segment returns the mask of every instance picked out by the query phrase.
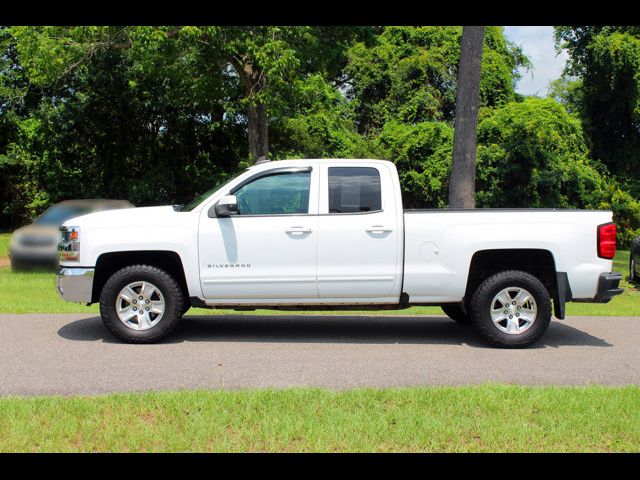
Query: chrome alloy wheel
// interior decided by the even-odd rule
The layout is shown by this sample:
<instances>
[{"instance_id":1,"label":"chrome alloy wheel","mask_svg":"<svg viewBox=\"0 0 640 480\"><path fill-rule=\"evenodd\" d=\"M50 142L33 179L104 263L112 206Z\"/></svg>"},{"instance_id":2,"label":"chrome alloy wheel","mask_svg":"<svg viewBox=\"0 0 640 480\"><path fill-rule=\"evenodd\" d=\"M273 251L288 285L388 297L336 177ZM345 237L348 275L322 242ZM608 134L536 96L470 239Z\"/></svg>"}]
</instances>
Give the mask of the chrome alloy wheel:
<instances>
[{"instance_id":1,"label":"chrome alloy wheel","mask_svg":"<svg viewBox=\"0 0 640 480\"><path fill-rule=\"evenodd\" d=\"M118 294L116 300L116 312L118 317L126 326L135 330L146 330L156 325L163 317L165 310L165 300L160 290L154 285L147 281L137 281L128 284Z\"/></svg>"},{"instance_id":2,"label":"chrome alloy wheel","mask_svg":"<svg viewBox=\"0 0 640 480\"><path fill-rule=\"evenodd\" d=\"M537 306L532 294L526 290L520 287L507 287L499 292L492 300L490 314L494 325L501 331L508 334L521 334L528 330L533 324L536 319L537 311Z\"/></svg>"}]
</instances>

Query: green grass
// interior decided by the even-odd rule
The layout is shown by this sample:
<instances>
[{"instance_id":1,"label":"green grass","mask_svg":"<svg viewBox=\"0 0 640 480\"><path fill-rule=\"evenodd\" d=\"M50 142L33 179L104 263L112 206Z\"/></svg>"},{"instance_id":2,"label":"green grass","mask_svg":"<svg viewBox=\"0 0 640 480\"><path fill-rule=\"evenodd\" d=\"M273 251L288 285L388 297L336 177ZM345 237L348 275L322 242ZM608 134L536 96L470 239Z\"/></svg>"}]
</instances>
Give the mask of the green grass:
<instances>
[{"instance_id":1,"label":"green grass","mask_svg":"<svg viewBox=\"0 0 640 480\"><path fill-rule=\"evenodd\" d=\"M59 298L55 291L55 277L53 273L41 272L14 273L8 267L0 268L0 313L98 313L98 305L87 306L66 302ZM624 293L607 304L594 304L568 303L567 308L567 315L616 316L640 316L640 289L627 281L629 256L629 251L619 251L614 261L614 271L624 272L622 285L625 289ZM440 307L412 307L401 311L388 310L372 311L347 311L327 310L288 312L282 314L319 315L443 315ZM247 312L237 312L233 310L221 309L212 310L206 309L191 309L188 315L214 315L247 314ZM257 315L274 314L273 310L259 309L249 313ZM29 292L28 298L24 295Z\"/></svg>"},{"instance_id":2,"label":"green grass","mask_svg":"<svg viewBox=\"0 0 640 480\"><path fill-rule=\"evenodd\" d=\"M0 257L4 257L7 256L8 249L8 245L11 235L12 234L6 233L0 233Z\"/></svg>"},{"instance_id":3,"label":"green grass","mask_svg":"<svg viewBox=\"0 0 640 480\"><path fill-rule=\"evenodd\" d=\"M208 391L120 394L96 397L70 397L0 398L0 452L183 451L243 452L248 451L315 452L635 452L640 451L640 387L537 387L484 385L464 387L434 387L348 390L339 392L313 388L274 390Z\"/></svg>"}]
</instances>

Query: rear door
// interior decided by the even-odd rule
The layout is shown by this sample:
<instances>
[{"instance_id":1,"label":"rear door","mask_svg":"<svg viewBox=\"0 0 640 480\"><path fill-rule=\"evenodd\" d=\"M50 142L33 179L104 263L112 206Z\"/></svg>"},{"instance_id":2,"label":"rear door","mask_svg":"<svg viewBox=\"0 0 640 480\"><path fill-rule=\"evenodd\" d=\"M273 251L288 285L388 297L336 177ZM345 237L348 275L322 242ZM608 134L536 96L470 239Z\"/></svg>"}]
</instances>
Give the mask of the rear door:
<instances>
[{"instance_id":1,"label":"rear door","mask_svg":"<svg viewBox=\"0 0 640 480\"><path fill-rule=\"evenodd\" d=\"M392 176L386 164L352 161L333 162L329 165L320 165L321 180L320 185L320 210L318 230L318 293L321 298L362 298L399 296L401 285L401 270L399 263L401 256L401 232L392 185Z\"/></svg>"}]
</instances>

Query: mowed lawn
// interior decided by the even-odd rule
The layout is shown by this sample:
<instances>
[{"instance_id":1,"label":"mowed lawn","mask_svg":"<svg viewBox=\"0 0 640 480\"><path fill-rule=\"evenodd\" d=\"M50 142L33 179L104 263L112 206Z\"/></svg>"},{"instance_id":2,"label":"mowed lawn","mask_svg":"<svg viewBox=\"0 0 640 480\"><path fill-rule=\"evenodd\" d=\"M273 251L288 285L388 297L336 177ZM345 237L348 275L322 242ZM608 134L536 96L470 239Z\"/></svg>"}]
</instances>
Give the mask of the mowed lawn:
<instances>
[{"instance_id":1,"label":"mowed lawn","mask_svg":"<svg viewBox=\"0 0 640 480\"><path fill-rule=\"evenodd\" d=\"M340 392L311 388L276 390L208 391L120 394L96 397L0 398L0 452L76 452L95 451L128 452L202 451L221 452L273 451L282 452L635 452L640 449L640 387L532 387L497 385L463 387L435 387L349 390Z\"/></svg>"},{"instance_id":2,"label":"mowed lawn","mask_svg":"<svg viewBox=\"0 0 640 480\"><path fill-rule=\"evenodd\" d=\"M6 233L0 233L0 257L4 257L7 256L8 246L9 241L10 237L10 234Z\"/></svg>"},{"instance_id":3,"label":"mowed lawn","mask_svg":"<svg viewBox=\"0 0 640 480\"><path fill-rule=\"evenodd\" d=\"M87 306L66 302L59 298L55 290L55 275L49 272L12 273L9 267L0 267L0 313L98 313L98 305ZM640 289L628 281L629 251L618 251L614 264L614 271L623 272L623 281L621 285L626 291L607 304L568 303L567 308L567 315L592 316L640 316ZM329 310L286 312L287 315L295 314L306 315L445 315L439 307L412 307L401 311L388 310L372 311L345 311ZM247 312L237 312L233 310L219 309L214 310L204 309L191 309L188 315L212 315L247 314ZM0 234L0 257L6 256L6 251L9 234ZM250 313L258 315L273 314L273 310L260 309Z\"/></svg>"}]
</instances>

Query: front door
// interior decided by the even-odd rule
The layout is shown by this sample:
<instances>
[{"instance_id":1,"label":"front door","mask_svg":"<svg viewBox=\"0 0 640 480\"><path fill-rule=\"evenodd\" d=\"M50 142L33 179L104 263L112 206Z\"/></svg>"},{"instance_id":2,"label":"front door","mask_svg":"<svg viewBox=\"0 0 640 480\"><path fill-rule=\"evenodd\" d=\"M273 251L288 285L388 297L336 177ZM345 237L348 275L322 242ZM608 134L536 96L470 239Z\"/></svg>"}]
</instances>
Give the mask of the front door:
<instances>
[{"instance_id":1,"label":"front door","mask_svg":"<svg viewBox=\"0 0 640 480\"><path fill-rule=\"evenodd\" d=\"M310 199L317 199L318 173L310 167L273 169L249 180L227 193L235 195L238 203L238 213L225 218L209 218L205 212L201 218L199 237L201 284L205 299L270 299L274 301L281 299L313 298L318 296L316 284L316 255L318 228L317 201L313 204Z\"/></svg>"}]
</instances>

